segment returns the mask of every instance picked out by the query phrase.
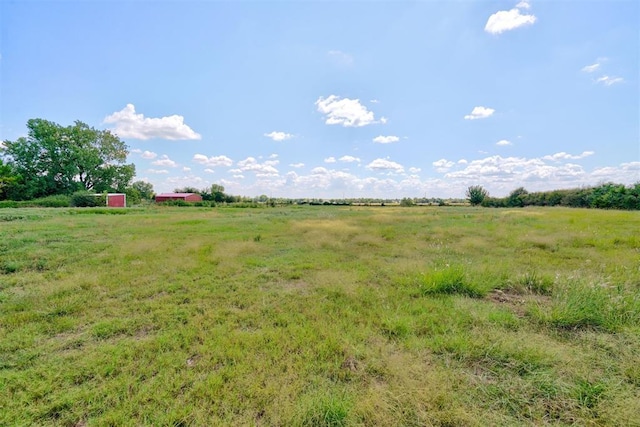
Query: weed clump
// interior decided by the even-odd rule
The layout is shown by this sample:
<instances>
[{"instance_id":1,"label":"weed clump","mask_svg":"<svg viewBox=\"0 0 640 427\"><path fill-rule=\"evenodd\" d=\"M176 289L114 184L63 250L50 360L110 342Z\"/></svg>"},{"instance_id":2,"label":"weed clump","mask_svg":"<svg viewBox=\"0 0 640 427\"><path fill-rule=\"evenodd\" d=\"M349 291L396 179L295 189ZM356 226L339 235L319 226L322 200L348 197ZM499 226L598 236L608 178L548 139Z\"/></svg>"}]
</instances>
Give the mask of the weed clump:
<instances>
[{"instance_id":1,"label":"weed clump","mask_svg":"<svg viewBox=\"0 0 640 427\"><path fill-rule=\"evenodd\" d=\"M423 295L451 294L456 294L468 296L474 298L483 297L483 292L475 286L467 281L464 271L461 267L448 267L442 270L437 270L423 275L421 279L420 288Z\"/></svg>"},{"instance_id":2,"label":"weed clump","mask_svg":"<svg viewBox=\"0 0 640 427\"><path fill-rule=\"evenodd\" d=\"M543 311L539 308L532 314L544 322L561 329L583 329L592 328L615 332L627 325L637 324L640 320L640 299L636 293L626 290L621 286L595 285L588 285L575 281L560 286L553 296L553 304L549 310Z\"/></svg>"}]
</instances>

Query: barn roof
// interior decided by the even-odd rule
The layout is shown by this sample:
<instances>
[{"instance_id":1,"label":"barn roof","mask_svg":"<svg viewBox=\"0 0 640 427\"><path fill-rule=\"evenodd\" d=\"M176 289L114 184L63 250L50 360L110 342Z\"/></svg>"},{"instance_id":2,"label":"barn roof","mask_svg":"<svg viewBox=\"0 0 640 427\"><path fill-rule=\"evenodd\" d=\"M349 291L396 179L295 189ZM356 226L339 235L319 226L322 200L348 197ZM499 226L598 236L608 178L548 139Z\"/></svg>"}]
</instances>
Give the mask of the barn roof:
<instances>
[{"instance_id":1,"label":"barn roof","mask_svg":"<svg viewBox=\"0 0 640 427\"><path fill-rule=\"evenodd\" d=\"M187 196L197 194L195 193L163 193L161 194L157 194L156 197L185 197Z\"/></svg>"}]
</instances>

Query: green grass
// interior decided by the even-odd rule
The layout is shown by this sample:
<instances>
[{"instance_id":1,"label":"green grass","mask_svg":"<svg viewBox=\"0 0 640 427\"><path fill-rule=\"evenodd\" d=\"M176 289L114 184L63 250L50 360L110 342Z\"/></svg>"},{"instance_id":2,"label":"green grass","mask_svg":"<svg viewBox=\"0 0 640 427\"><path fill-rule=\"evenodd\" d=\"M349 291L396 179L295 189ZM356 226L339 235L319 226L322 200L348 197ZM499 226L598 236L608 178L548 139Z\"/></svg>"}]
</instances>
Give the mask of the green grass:
<instances>
[{"instance_id":1,"label":"green grass","mask_svg":"<svg viewBox=\"0 0 640 427\"><path fill-rule=\"evenodd\" d=\"M262 209L161 207L136 209L0 208L0 425L287 425L310 426L410 425L639 425L640 421L640 260L639 213L554 208L499 210L463 207L346 207L314 206Z\"/></svg>"}]
</instances>

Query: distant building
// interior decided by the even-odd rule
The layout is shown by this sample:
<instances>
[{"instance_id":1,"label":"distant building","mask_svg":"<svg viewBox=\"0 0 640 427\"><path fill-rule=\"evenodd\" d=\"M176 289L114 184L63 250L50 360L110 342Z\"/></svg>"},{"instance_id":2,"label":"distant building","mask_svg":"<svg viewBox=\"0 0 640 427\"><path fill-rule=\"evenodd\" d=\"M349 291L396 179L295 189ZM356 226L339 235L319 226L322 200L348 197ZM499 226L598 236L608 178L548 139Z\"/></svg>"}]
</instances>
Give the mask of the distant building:
<instances>
[{"instance_id":1,"label":"distant building","mask_svg":"<svg viewBox=\"0 0 640 427\"><path fill-rule=\"evenodd\" d=\"M181 200L187 202L193 202L202 201L201 195L194 193L164 193L156 195L155 200L157 202L164 202L174 200Z\"/></svg>"},{"instance_id":2,"label":"distant building","mask_svg":"<svg viewBox=\"0 0 640 427\"><path fill-rule=\"evenodd\" d=\"M122 193L108 193L106 199L106 203L108 207L126 207L126 194Z\"/></svg>"}]
</instances>

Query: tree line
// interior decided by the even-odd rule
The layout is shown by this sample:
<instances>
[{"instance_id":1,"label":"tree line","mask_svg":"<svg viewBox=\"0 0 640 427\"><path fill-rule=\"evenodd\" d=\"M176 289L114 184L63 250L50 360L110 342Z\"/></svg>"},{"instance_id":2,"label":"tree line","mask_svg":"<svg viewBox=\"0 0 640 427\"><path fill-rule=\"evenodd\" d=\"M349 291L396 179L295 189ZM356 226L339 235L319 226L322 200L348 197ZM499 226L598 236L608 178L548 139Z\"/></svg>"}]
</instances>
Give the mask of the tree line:
<instances>
[{"instance_id":1,"label":"tree line","mask_svg":"<svg viewBox=\"0 0 640 427\"><path fill-rule=\"evenodd\" d=\"M21 137L14 141L5 140L0 146L0 200L22 201L66 195L70 196L76 193L101 193L110 192L125 193L132 202L153 198L153 188L151 184L141 181L132 182L135 172L135 165L131 163L127 164L128 146L114 134L107 130L97 130L80 121L65 127L53 122L41 119L32 119L27 122L27 137Z\"/></svg>"},{"instance_id":2,"label":"tree line","mask_svg":"<svg viewBox=\"0 0 640 427\"><path fill-rule=\"evenodd\" d=\"M560 206L580 208L614 209L629 210L640 210L640 182L629 186L613 183L604 183L594 186L570 189L535 192L528 192L523 186L514 190L507 196L502 198L490 197L487 191L482 186L473 186L469 187L466 194L469 201L472 205L480 205L486 207L514 207L537 206Z\"/></svg>"}]
</instances>

